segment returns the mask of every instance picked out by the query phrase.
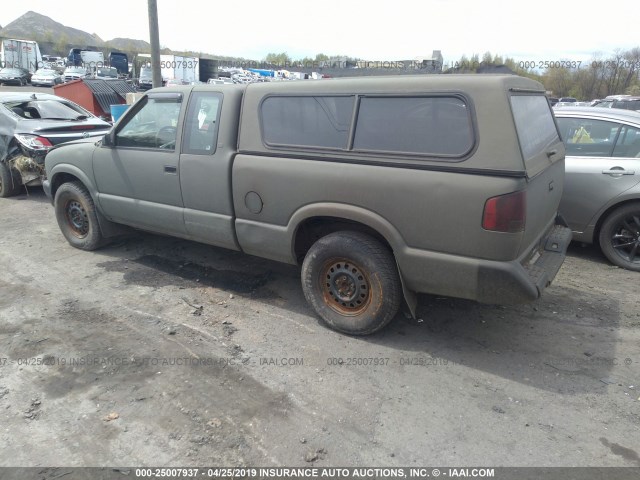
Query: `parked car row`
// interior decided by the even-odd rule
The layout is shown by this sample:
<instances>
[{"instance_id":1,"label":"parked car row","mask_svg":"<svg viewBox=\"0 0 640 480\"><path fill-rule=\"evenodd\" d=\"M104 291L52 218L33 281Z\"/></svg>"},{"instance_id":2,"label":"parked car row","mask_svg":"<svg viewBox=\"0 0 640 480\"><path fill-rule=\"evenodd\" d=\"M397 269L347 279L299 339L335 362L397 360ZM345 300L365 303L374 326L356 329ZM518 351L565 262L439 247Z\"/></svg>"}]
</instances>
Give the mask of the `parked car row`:
<instances>
[{"instance_id":1,"label":"parked car row","mask_svg":"<svg viewBox=\"0 0 640 480\"><path fill-rule=\"evenodd\" d=\"M640 111L640 96L626 96L622 97L616 98L611 98L600 100L595 101L592 106L595 106L603 108L613 108L629 110Z\"/></svg>"},{"instance_id":2,"label":"parked car row","mask_svg":"<svg viewBox=\"0 0 640 480\"><path fill-rule=\"evenodd\" d=\"M28 70L20 68L4 68L0 69L0 84L11 85L25 86L29 83L34 86L46 86L50 87L81 78L93 78L109 80L118 78L117 68L111 67L105 67L97 68L93 74L83 67L72 66L66 68L62 74L58 70L51 68L42 68L31 74Z\"/></svg>"},{"instance_id":3,"label":"parked car row","mask_svg":"<svg viewBox=\"0 0 640 480\"><path fill-rule=\"evenodd\" d=\"M217 78L212 78L208 79L207 84L223 85L226 84L234 84L234 83L230 78L224 77L221 77Z\"/></svg>"},{"instance_id":4,"label":"parked car row","mask_svg":"<svg viewBox=\"0 0 640 480\"><path fill-rule=\"evenodd\" d=\"M572 97L564 97L560 98L548 97L554 109L568 107L589 107L612 108L629 110L640 111L640 96L622 95L611 95L603 99L596 99L588 102L580 101Z\"/></svg>"}]
</instances>

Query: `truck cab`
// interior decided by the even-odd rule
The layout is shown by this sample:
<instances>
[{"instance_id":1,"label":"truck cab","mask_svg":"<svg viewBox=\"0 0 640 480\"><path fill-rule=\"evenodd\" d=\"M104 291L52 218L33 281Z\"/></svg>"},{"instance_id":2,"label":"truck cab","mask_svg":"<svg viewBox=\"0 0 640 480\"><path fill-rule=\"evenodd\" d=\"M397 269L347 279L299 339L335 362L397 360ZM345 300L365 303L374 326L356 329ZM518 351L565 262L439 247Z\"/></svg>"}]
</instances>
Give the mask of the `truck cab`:
<instances>
[{"instance_id":1,"label":"truck cab","mask_svg":"<svg viewBox=\"0 0 640 480\"><path fill-rule=\"evenodd\" d=\"M151 89L153 86L153 74L151 66L140 66L140 72L138 80L138 89L143 91Z\"/></svg>"},{"instance_id":2,"label":"truck cab","mask_svg":"<svg viewBox=\"0 0 640 480\"><path fill-rule=\"evenodd\" d=\"M116 52L110 52L109 57L109 66L116 68L117 72L120 77L127 77L129 74L129 70L128 57L126 53Z\"/></svg>"},{"instance_id":3,"label":"truck cab","mask_svg":"<svg viewBox=\"0 0 640 480\"><path fill-rule=\"evenodd\" d=\"M67 57L67 66L81 66L82 64L82 60L81 53L82 49L78 48L71 48Z\"/></svg>"}]
</instances>

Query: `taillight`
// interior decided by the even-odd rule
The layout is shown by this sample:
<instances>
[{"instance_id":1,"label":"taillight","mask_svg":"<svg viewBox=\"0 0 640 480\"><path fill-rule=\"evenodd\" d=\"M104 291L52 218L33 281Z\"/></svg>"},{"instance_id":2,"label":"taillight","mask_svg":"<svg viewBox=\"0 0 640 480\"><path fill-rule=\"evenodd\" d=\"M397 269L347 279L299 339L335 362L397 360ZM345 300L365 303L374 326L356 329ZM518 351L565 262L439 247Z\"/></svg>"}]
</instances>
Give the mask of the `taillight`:
<instances>
[{"instance_id":1,"label":"taillight","mask_svg":"<svg viewBox=\"0 0 640 480\"><path fill-rule=\"evenodd\" d=\"M482 227L487 230L493 231L514 233L523 231L525 227L526 213L526 195L524 191L522 191L489 198L485 203L483 215Z\"/></svg>"},{"instance_id":2,"label":"taillight","mask_svg":"<svg viewBox=\"0 0 640 480\"><path fill-rule=\"evenodd\" d=\"M47 139L43 137L35 135L23 134L15 134L15 138L25 147L30 150L39 151L44 151L48 150L53 147L52 143Z\"/></svg>"}]
</instances>

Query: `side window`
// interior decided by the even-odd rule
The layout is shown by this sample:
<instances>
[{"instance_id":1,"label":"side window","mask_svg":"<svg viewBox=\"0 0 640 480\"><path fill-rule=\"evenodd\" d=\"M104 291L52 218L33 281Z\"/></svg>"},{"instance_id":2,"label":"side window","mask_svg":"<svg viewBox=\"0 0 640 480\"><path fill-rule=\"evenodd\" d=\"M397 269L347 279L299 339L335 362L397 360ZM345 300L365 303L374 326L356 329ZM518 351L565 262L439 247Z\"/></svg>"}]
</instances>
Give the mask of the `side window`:
<instances>
[{"instance_id":1,"label":"side window","mask_svg":"<svg viewBox=\"0 0 640 480\"><path fill-rule=\"evenodd\" d=\"M147 97L145 104L116 132L116 146L121 147L130 147L175 150L178 121L181 107L182 96L174 94L164 95L160 94L157 96Z\"/></svg>"},{"instance_id":2,"label":"side window","mask_svg":"<svg viewBox=\"0 0 640 480\"><path fill-rule=\"evenodd\" d=\"M473 147L474 137L470 113L468 107L462 98L454 97L362 97L360 104L353 146L354 150L415 153L425 155L453 156L458 157L465 155Z\"/></svg>"},{"instance_id":3,"label":"side window","mask_svg":"<svg viewBox=\"0 0 640 480\"><path fill-rule=\"evenodd\" d=\"M621 130L614 149L613 154L614 157L636 158L640 158L640 129L628 126L623 126Z\"/></svg>"},{"instance_id":4,"label":"side window","mask_svg":"<svg viewBox=\"0 0 640 480\"><path fill-rule=\"evenodd\" d=\"M222 99L222 94L213 92L194 92L191 96L188 110L185 119L185 137L182 152L191 154L210 155L214 153L216 149L220 110Z\"/></svg>"},{"instance_id":5,"label":"side window","mask_svg":"<svg viewBox=\"0 0 640 480\"><path fill-rule=\"evenodd\" d=\"M264 142L270 145L319 147L341 149L347 149L349 131L353 110L354 96L301 96L297 97L279 96L273 96L265 99L261 106L261 123Z\"/></svg>"},{"instance_id":6,"label":"side window","mask_svg":"<svg viewBox=\"0 0 640 480\"><path fill-rule=\"evenodd\" d=\"M561 136L566 148L566 154L570 156L584 156L605 157L611 155L616 137L620 128L620 124L613 122L583 118L566 118L557 118L557 122L560 130Z\"/></svg>"}]
</instances>

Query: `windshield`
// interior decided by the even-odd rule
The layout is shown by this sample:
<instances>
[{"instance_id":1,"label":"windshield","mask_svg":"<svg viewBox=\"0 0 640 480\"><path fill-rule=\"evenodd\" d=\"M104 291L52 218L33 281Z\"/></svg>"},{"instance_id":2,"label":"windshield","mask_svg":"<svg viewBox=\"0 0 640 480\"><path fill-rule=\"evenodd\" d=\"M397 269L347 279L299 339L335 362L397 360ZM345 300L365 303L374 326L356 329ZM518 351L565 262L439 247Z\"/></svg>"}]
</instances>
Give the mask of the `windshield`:
<instances>
[{"instance_id":1,"label":"windshield","mask_svg":"<svg viewBox=\"0 0 640 480\"><path fill-rule=\"evenodd\" d=\"M19 69L13 68L2 68L0 71L0 73L7 74L19 75L22 73Z\"/></svg>"},{"instance_id":2,"label":"windshield","mask_svg":"<svg viewBox=\"0 0 640 480\"><path fill-rule=\"evenodd\" d=\"M67 73L77 73L86 74L86 69L85 69L81 67L69 67L64 71Z\"/></svg>"},{"instance_id":3,"label":"windshield","mask_svg":"<svg viewBox=\"0 0 640 480\"><path fill-rule=\"evenodd\" d=\"M152 78L152 71L150 68L144 67L143 67L140 72L140 77L138 77L142 80L151 80Z\"/></svg>"},{"instance_id":4,"label":"windshield","mask_svg":"<svg viewBox=\"0 0 640 480\"><path fill-rule=\"evenodd\" d=\"M57 74L55 71L51 70L39 70L34 74L37 76L56 76Z\"/></svg>"},{"instance_id":5,"label":"windshield","mask_svg":"<svg viewBox=\"0 0 640 480\"><path fill-rule=\"evenodd\" d=\"M105 76L117 78L117 70L114 68L98 68L97 71L97 75L100 76Z\"/></svg>"},{"instance_id":6,"label":"windshield","mask_svg":"<svg viewBox=\"0 0 640 480\"><path fill-rule=\"evenodd\" d=\"M71 120L77 120L86 118L92 116L90 113L72 104L55 100L34 100L28 102L5 104L9 109L11 109L22 117L28 119Z\"/></svg>"}]
</instances>

